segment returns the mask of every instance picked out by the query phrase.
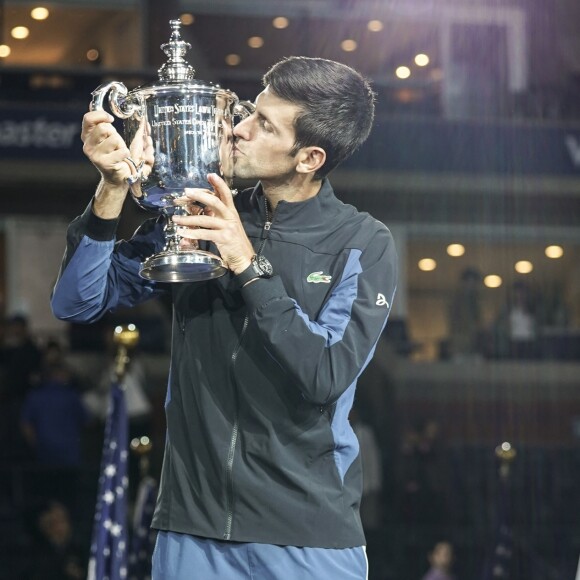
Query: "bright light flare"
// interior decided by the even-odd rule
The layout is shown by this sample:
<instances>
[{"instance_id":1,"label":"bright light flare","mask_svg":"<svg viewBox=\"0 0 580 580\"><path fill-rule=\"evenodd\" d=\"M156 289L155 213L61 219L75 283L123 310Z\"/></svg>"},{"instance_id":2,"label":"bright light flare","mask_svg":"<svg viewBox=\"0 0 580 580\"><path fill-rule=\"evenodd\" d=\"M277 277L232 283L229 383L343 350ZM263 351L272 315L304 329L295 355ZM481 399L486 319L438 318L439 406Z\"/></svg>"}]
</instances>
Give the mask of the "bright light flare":
<instances>
[{"instance_id":1,"label":"bright light flare","mask_svg":"<svg viewBox=\"0 0 580 580\"><path fill-rule=\"evenodd\" d=\"M416 65L420 67L424 67L428 65L430 61L428 55L421 53L416 55L414 60Z\"/></svg>"},{"instance_id":2,"label":"bright light flare","mask_svg":"<svg viewBox=\"0 0 580 580\"><path fill-rule=\"evenodd\" d=\"M36 8L32 9L30 14L33 19L36 20L41 21L47 19L50 14L48 9L44 7L34 7Z\"/></svg>"},{"instance_id":3,"label":"bright light flare","mask_svg":"<svg viewBox=\"0 0 580 580\"><path fill-rule=\"evenodd\" d=\"M274 18L272 22L273 27L277 29L284 29L288 27L289 25L289 19L285 17L281 16Z\"/></svg>"},{"instance_id":4,"label":"bright light flare","mask_svg":"<svg viewBox=\"0 0 580 580\"><path fill-rule=\"evenodd\" d=\"M521 260L521 261L516 262L514 266L515 271L521 274L528 274L532 272L533 270L533 264L529 261L525 260Z\"/></svg>"},{"instance_id":5,"label":"bright light flare","mask_svg":"<svg viewBox=\"0 0 580 580\"><path fill-rule=\"evenodd\" d=\"M431 258L424 258L418 261L418 268L422 271L427 272L435 270L437 266L437 261Z\"/></svg>"},{"instance_id":6,"label":"bright light flare","mask_svg":"<svg viewBox=\"0 0 580 580\"><path fill-rule=\"evenodd\" d=\"M256 48L254 49L261 48L264 44L264 40L262 37L258 36L253 36L248 39L247 44L252 48Z\"/></svg>"},{"instance_id":7,"label":"bright light flare","mask_svg":"<svg viewBox=\"0 0 580 580\"><path fill-rule=\"evenodd\" d=\"M356 50L358 45L356 41L352 39L346 39L341 42L341 47L343 51L348 52L352 52Z\"/></svg>"},{"instance_id":8,"label":"bright light flare","mask_svg":"<svg viewBox=\"0 0 580 580\"><path fill-rule=\"evenodd\" d=\"M501 277L498 275L493 274L485 276L484 281L484 285L489 288L498 288L502 285L503 281Z\"/></svg>"},{"instance_id":9,"label":"bright light flare","mask_svg":"<svg viewBox=\"0 0 580 580\"><path fill-rule=\"evenodd\" d=\"M192 25L195 21L195 17L193 14L189 13L184 13L179 16L179 19L183 25L188 26Z\"/></svg>"},{"instance_id":10,"label":"bright light flare","mask_svg":"<svg viewBox=\"0 0 580 580\"><path fill-rule=\"evenodd\" d=\"M5 58L9 56L11 52L11 48L7 45L4 44L0 45L0 58Z\"/></svg>"},{"instance_id":11,"label":"bright light flare","mask_svg":"<svg viewBox=\"0 0 580 580\"><path fill-rule=\"evenodd\" d=\"M225 62L230 66L235 66L239 65L241 61L241 57L237 54L231 53L233 54L228 54L225 58Z\"/></svg>"},{"instance_id":12,"label":"bright light flare","mask_svg":"<svg viewBox=\"0 0 580 580\"><path fill-rule=\"evenodd\" d=\"M11 29L11 36L15 39L21 40L27 38L29 35L29 30L27 27L23 26L18 26Z\"/></svg>"},{"instance_id":13,"label":"bright light flare","mask_svg":"<svg viewBox=\"0 0 580 580\"><path fill-rule=\"evenodd\" d=\"M88 60L92 62L96 62L99 59L100 55L99 51L96 49L89 49L86 54L87 61Z\"/></svg>"},{"instance_id":14,"label":"bright light flare","mask_svg":"<svg viewBox=\"0 0 580 580\"><path fill-rule=\"evenodd\" d=\"M549 258L553 259L557 259L562 257L564 253L564 251L562 247L558 245L551 245L545 248L545 255Z\"/></svg>"},{"instance_id":15,"label":"bright light flare","mask_svg":"<svg viewBox=\"0 0 580 580\"><path fill-rule=\"evenodd\" d=\"M377 32L382 31L384 27L383 23L379 20L373 19L375 20L370 20L367 24L367 29L372 32Z\"/></svg>"},{"instance_id":16,"label":"bright light flare","mask_svg":"<svg viewBox=\"0 0 580 580\"><path fill-rule=\"evenodd\" d=\"M446 250L448 255L452 257L459 257L465 254L465 248L462 244L454 243L448 245Z\"/></svg>"},{"instance_id":17,"label":"bright light flare","mask_svg":"<svg viewBox=\"0 0 580 580\"><path fill-rule=\"evenodd\" d=\"M396 76L400 79L406 79L410 77L411 75L411 70L406 66L399 66L396 70L395 72Z\"/></svg>"}]
</instances>

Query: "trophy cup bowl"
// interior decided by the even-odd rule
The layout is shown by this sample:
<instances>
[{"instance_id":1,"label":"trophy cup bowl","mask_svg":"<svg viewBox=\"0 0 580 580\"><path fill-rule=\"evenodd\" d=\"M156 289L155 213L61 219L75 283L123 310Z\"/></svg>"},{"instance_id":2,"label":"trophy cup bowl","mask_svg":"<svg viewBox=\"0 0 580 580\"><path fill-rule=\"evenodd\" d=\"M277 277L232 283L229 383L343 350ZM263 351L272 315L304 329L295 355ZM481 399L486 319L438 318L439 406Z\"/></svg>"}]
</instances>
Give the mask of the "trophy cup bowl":
<instances>
[{"instance_id":1,"label":"trophy cup bowl","mask_svg":"<svg viewBox=\"0 0 580 580\"><path fill-rule=\"evenodd\" d=\"M195 70L183 59L191 45L180 38L180 20L171 20L172 33L170 41L160 46L169 59L159 70L159 82L144 86L129 92L123 83L114 81L99 86L92 94L91 110L102 110L106 94L112 114L123 120L124 138L130 152L127 161L135 172L127 180L133 198L142 209L159 213L165 217L165 246L162 251L148 257L141 265L139 273L143 278L160 282L191 282L212 279L223 275L227 269L218 255L195 247L180 248L181 239L171 218L174 214L183 215L202 212L204 208L184 205L176 201L184 194L184 188L212 189L206 178L209 173L217 173L231 186L233 175L233 129L235 116L246 117L255 109L251 103L239 100L236 94L213 84L194 79ZM144 151L152 148L153 164L150 168L144 161Z\"/></svg>"}]
</instances>

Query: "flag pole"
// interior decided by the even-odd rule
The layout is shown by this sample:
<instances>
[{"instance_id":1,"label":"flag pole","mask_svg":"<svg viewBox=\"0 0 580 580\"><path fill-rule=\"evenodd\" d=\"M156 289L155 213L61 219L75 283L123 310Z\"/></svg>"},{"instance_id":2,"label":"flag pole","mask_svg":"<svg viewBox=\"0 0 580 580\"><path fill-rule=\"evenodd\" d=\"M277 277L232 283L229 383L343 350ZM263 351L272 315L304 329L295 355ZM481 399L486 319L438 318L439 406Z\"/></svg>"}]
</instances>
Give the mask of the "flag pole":
<instances>
[{"instance_id":1,"label":"flag pole","mask_svg":"<svg viewBox=\"0 0 580 580\"><path fill-rule=\"evenodd\" d=\"M110 393L110 403L106 419L97 500L94 519L87 580L124 580L127 575L127 502L128 478L127 466L128 450L128 418L123 381L130 358L129 351L137 345L139 340L139 333L134 324L124 326L117 326L114 331L113 341L117 346L114 375Z\"/></svg>"},{"instance_id":2,"label":"flag pole","mask_svg":"<svg viewBox=\"0 0 580 580\"><path fill-rule=\"evenodd\" d=\"M129 351L133 350L137 345L139 341L139 331L133 323L125 326L117 326L114 331L113 341L117 346L117 355L115 361L115 373L117 382L121 383L125 375L129 361L130 363Z\"/></svg>"},{"instance_id":3,"label":"flag pole","mask_svg":"<svg viewBox=\"0 0 580 580\"><path fill-rule=\"evenodd\" d=\"M129 556L129 578L139 578L145 580L151 577L151 562L156 536L156 531L151 529L151 524L157 496L157 481L149 475L150 461L149 456L153 446L151 439L146 436L134 438L130 444L131 452L139 457L140 482L138 487L133 518L131 545Z\"/></svg>"}]
</instances>

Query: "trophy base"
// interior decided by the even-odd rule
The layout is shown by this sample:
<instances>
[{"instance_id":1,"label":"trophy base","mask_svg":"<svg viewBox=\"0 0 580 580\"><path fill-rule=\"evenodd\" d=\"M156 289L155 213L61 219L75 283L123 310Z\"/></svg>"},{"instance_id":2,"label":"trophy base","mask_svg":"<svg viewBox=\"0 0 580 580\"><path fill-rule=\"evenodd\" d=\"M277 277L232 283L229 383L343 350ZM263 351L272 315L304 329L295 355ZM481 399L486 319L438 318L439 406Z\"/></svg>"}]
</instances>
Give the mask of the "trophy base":
<instances>
[{"instance_id":1,"label":"trophy base","mask_svg":"<svg viewBox=\"0 0 580 580\"><path fill-rule=\"evenodd\" d=\"M220 258L214 254L200 250L190 250L192 251L162 252L149 257L142 264L139 272L140 276L146 279L158 282L193 282L209 280L223 276L227 270Z\"/></svg>"}]
</instances>

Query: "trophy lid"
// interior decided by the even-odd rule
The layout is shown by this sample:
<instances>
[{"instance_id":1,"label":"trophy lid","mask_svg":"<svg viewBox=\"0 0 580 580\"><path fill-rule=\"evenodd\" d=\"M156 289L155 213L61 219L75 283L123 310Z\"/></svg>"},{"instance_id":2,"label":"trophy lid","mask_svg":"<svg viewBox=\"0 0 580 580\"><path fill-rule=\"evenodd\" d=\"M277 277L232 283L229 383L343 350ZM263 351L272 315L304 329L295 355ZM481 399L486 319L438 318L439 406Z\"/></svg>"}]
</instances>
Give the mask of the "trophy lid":
<instances>
[{"instance_id":1,"label":"trophy lid","mask_svg":"<svg viewBox=\"0 0 580 580\"><path fill-rule=\"evenodd\" d=\"M170 24L172 31L169 43L161 44L161 48L169 59L158 71L160 81L168 82L187 81L192 80L195 74L195 69L183 58L192 45L181 39L180 31L181 23L179 19L175 20L171 20Z\"/></svg>"}]
</instances>

